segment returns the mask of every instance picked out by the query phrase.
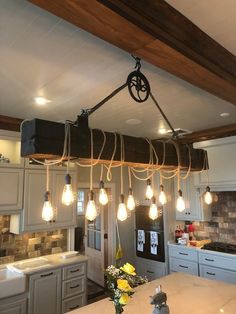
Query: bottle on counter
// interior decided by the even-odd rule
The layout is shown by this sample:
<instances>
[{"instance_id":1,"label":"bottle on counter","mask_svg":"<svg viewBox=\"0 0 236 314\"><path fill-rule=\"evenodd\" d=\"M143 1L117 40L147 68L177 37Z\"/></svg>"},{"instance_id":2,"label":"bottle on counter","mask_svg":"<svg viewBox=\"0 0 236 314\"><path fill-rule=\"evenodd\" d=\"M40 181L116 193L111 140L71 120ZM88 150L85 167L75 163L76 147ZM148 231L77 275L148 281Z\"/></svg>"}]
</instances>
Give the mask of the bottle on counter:
<instances>
[{"instance_id":1,"label":"bottle on counter","mask_svg":"<svg viewBox=\"0 0 236 314\"><path fill-rule=\"evenodd\" d=\"M193 240L194 227L193 224L189 224L188 228L189 234L189 239L190 241Z\"/></svg>"}]
</instances>

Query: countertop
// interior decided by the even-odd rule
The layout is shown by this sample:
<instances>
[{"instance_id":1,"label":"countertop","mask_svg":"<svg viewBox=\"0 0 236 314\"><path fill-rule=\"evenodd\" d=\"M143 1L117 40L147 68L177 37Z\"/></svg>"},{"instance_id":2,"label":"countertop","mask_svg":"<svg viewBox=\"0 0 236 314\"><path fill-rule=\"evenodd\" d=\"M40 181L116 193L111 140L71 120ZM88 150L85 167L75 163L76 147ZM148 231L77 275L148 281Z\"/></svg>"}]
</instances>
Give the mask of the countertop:
<instances>
[{"instance_id":1,"label":"countertop","mask_svg":"<svg viewBox=\"0 0 236 314\"><path fill-rule=\"evenodd\" d=\"M191 275L182 273L173 273L173 274L157 279L142 286L136 287L136 292L133 296L129 304L124 307L124 314L152 314L153 306L149 304L149 296L154 295L155 289L161 283L163 291L167 293L167 304L169 305L171 314L218 314L222 313L229 314L236 314L236 286ZM109 299L104 299L71 312L71 314L105 314L103 313L114 314L114 307L112 303Z\"/></svg>"}]
</instances>

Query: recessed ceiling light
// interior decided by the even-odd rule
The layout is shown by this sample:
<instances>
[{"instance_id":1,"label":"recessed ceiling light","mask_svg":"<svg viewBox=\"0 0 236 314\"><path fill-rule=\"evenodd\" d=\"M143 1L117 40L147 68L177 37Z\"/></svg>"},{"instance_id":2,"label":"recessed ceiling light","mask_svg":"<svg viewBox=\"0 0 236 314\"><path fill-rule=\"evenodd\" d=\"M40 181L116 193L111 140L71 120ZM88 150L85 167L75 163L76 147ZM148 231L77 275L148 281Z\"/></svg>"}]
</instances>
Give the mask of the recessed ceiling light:
<instances>
[{"instance_id":1,"label":"recessed ceiling light","mask_svg":"<svg viewBox=\"0 0 236 314\"><path fill-rule=\"evenodd\" d=\"M34 100L37 105L45 105L50 102L52 102L44 97L40 96L37 97L35 97Z\"/></svg>"},{"instance_id":2,"label":"recessed ceiling light","mask_svg":"<svg viewBox=\"0 0 236 314\"><path fill-rule=\"evenodd\" d=\"M137 125L142 123L142 121L138 119L128 119L127 121L126 119L126 124L133 125Z\"/></svg>"},{"instance_id":3,"label":"recessed ceiling light","mask_svg":"<svg viewBox=\"0 0 236 314\"><path fill-rule=\"evenodd\" d=\"M166 134L167 130L164 128L160 128L158 131L159 134Z\"/></svg>"},{"instance_id":4,"label":"recessed ceiling light","mask_svg":"<svg viewBox=\"0 0 236 314\"><path fill-rule=\"evenodd\" d=\"M231 113L225 112L224 112L219 115L222 117L228 117L230 114Z\"/></svg>"}]
</instances>

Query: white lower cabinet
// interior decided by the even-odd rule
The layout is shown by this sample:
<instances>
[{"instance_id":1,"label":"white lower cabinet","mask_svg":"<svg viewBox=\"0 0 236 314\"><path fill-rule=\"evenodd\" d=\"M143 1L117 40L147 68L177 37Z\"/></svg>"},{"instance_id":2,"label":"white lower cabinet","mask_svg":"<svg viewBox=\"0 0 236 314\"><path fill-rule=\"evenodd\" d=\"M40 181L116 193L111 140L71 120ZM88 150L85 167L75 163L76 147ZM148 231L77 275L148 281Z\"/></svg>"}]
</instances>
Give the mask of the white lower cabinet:
<instances>
[{"instance_id":1,"label":"white lower cabinet","mask_svg":"<svg viewBox=\"0 0 236 314\"><path fill-rule=\"evenodd\" d=\"M198 268L198 263L175 258L170 258L170 268L171 272L182 272L192 274L198 276L199 273Z\"/></svg>"},{"instance_id":2,"label":"white lower cabinet","mask_svg":"<svg viewBox=\"0 0 236 314\"><path fill-rule=\"evenodd\" d=\"M227 282L229 283L236 284L236 271L232 271L208 266L204 265L200 265L200 276L205 278Z\"/></svg>"},{"instance_id":3,"label":"white lower cabinet","mask_svg":"<svg viewBox=\"0 0 236 314\"><path fill-rule=\"evenodd\" d=\"M27 298L24 294L23 296L19 295L20 296L16 296L4 299L5 300L0 300L0 314L27 314Z\"/></svg>"},{"instance_id":4,"label":"white lower cabinet","mask_svg":"<svg viewBox=\"0 0 236 314\"><path fill-rule=\"evenodd\" d=\"M61 269L54 269L50 270L31 275L29 279L29 297L28 310L28 314L44 314L48 313L53 314L61 314Z\"/></svg>"},{"instance_id":5,"label":"white lower cabinet","mask_svg":"<svg viewBox=\"0 0 236 314\"><path fill-rule=\"evenodd\" d=\"M149 260L143 258L137 257L136 260L136 268L137 272L139 275L147 277L148 281L151 281L164 276L167 274L166 268L166 264L165 263Z\"/></svg>"}]
</instances>

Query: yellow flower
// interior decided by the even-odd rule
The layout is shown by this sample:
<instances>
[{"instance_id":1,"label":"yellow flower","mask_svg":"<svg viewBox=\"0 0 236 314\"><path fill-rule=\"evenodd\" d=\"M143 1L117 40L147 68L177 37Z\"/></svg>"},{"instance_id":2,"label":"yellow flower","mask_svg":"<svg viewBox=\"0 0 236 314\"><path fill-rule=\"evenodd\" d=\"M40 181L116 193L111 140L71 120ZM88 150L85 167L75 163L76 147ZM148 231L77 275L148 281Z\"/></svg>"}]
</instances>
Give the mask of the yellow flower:
<instances>
[{"instance_id":1,"label":"yellow flower","mask_svg":"<svg viewBox=\"0 0 236 314\"><path fill-rule=\"evenodd\" d=\"M126 292L132 292L133 290L130 286L127 280L121 279L117 279L117 286L119 290Z\"/></svg>"},{"instance_id":2,"label":"yellow flower","mask_svg":"<svg viewBox=\"0 0 236 314\"><path fill-rule=\"evenodd\" d=\"M135 276L136 274L135 269L131 264L127 263L122 267L120 267L121 270L130 275Z\"/></svg>"},{"instance_id":3,"label":"yellow flower","mask_svg":"<svg viewBox=\"0 0 236 314\"><path fill-rule=\"evenodd\" d=\"M123 293L120 298L119 301L120 304L125 305L129 302L130 298L127 293Z\"/></svg>"}]
</instances>

